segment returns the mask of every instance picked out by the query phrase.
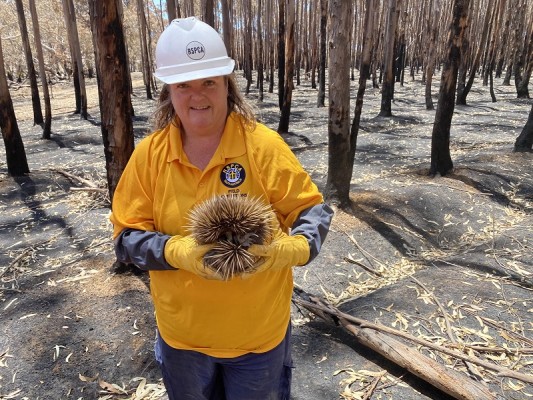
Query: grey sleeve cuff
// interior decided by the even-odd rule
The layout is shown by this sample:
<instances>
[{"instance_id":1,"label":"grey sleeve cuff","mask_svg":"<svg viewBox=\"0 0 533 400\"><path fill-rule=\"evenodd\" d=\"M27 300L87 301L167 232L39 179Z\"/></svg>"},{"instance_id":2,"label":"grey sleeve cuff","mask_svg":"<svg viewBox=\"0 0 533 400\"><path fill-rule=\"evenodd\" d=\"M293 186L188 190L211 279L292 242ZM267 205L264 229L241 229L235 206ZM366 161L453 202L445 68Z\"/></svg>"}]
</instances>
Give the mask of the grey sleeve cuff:
<instances>
[{"instance_id":1,"label":"grey sleeve cuff","mask_svg":"<svg viewBox=\"0 0 533 400\"><path fill-rule=\"evenodd\" d=\"M171 270L175 269L166 262L164 255L165 244L171 236L158 232L154 232L131 229L124 229L115 240L115 251L118 261L122 262L135 264L139 268L143 270Z\"/></svg>"},{"instance_id":2,"label":"grey sleeve cuff","mask_svg":"<svg viewBox=\"0 0 533 400\"><path fill-rule=\"evenodd\" d=\"M303 235L308 241L310 249L310 257L307 264L311 262L319 253L323 243L329 231L329 229L334 212L327 204L321 202L321 204L311 207L301 212L291 228L291 235Z\"/></svg>"}]
</instances>

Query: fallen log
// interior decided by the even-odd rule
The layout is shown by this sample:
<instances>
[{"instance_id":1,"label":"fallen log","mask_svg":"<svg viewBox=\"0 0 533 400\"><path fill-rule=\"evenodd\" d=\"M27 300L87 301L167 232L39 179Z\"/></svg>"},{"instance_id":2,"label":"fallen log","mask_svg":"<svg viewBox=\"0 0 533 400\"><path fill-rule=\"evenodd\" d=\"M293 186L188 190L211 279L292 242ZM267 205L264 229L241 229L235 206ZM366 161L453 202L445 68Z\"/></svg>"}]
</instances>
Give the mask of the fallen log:
<instances>
[{"instance_id":1,"label":"fallen log","mask_svg":"<svg viewBox=\"0 0 533 400\"><path fill-rule=\"evenodd\" d=\"M456 399L467 400L474 400L483 399L488 400L499 399L486 386L469 378L464 374L444 366L419 352L416 348L411 348L388 334L396 335L419 344L458 358L496 371L498 376L508 376L528 382L533 382L533 377L503 368L460 352L443 347L391 328L353 317L324 302L316 296L312 296L295 287L293 301L328 322L339 324L352 333L358 342L376 352L442 391ZM308 298L305 301L302 297Z\"/></svg>"},{"instance_id":2,"label":"fallen log","mask_svg":"<svg viewBox=\"0 0 533 400\"><path fill-rule=\"evenodd\" d=\"M470 379L465 375L452 369L446 367L434 360L424 355L414 348L410 347L395 339L378 331L367 328L359 328L341 319L341 324L356 337L359 343L377 352L386 358L437 388L443 392L457 399L466 400L473 400L484 399L488 400L497 398L487 387Z\"/></svg>"}]
</instances>

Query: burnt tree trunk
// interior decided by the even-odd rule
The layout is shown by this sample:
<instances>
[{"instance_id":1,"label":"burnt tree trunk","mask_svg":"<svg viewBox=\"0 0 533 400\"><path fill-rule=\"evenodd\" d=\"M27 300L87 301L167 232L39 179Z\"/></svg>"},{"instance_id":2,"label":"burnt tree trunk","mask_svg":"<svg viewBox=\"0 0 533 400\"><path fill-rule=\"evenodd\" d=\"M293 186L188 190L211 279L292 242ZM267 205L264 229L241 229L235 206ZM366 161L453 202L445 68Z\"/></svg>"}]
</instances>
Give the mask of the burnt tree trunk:
<instances>
[{"instance_id":1,"label":"burnt tree trunk","mask_svg":"<svg viewBox=\"0 0 533 400\"><path fill-rule=\"evenodd\" d=\"M427 62L425 66L425 104L427 110L433 110L434 108L432 93L432 85L435 66L436 51L435 46L438 28L437 21L438 16L440 13L440 0L430 0L428 17L427 22L428 41L427 44Z\"/></svg>"},{"instance_id":2,"label":"burnt tree trunk","mask_svg":"<svg viewBox=\"0 0 533 400\"><path fill-rule=\"evenodd\" d=\"M214 28L216 28L214 22L215 24L215 18L214 13L215 9L214 0L202 0L202 7L203 21Z\"/></svg>"},{"instance_id":3,"label":"burnt tree trunk","mask_svg":"<svg viewBox=\"0 0 533 400\"><path fill-rule=\"evenodd\" d=\"M229 57L234 57L233 52L232 34L229 5L228 2L230 0L221 0L221 8L222 22L223 40L225 44Z\"/></svg>"},{"instance_id":4,"label":"burnt tree trunk","mask_svg":"<svg viewBox=\"0 0 533 400\"><path fill-rule=\"evenodd\" d=\"M39 68L39 73L43 90L43 98L45 106L45 116L42 137L44 139L50 139L51 133L51 124L52 118L50 97L48 83L45 69L45 65L41 41L41 36L39 22L35 4L35 0L29 0L29 6L31 15L34 34L34 39Z\"/></svg>"},{"instance_id":5,"label":"burnt tree trunk","mask_svg":"<svg viewBox=\"0 0 533 400\"><path fill-rule=\"evenodd\" d=\"M244 52L243 57L244 65L244 74L246 79L246 83L245 94L249 94L251 85L253 80L252 72L253 68L253 49L252 26L252 7L251 0L243 0L242 4L243 8L244 30Z\"/></svg>"},{"instance_id":6,"label":"burnt tree trunk","mask_svg":"<svg viewBox=\"0 0 533 400\"><path fill-rule=\"evenodd\" d=\"M289 132L289 124L292 100L292 94L294 86L293 82L294 74L295 46L295 6L293 0L282 0L287 1L286 10L285 49L285 74L283 96L280 119L277 132L284 133Z\"/></svg>"},{"instance_id":7,"label":"burnt tree trunk","mask_svg":"<svg viewBox=\"0 0 533 400\"><path fill-rule=\"evenodd\" d=\"M30 82L32 103L34 120L34 124L40 125L44 122L40 100L35 68L32 55L31 50L27 27L22 0L15 0L19 25L21 34L21 38L28 72L28 78Z\"/></svg>"},{"instance_id":8,"label":"burnt tree trunk","mask_svg":"<svg viewBox=\"0 0 533 400\"><path fill-rule=\"evenodd\" d=\"M326 188L326 197L333 203L337 203L343 206L349 206L349 190L353 167L355 146L351 136L349 115L350 109L350 87L349 83L350 73L350 43L353 8L353 3L342 0L329 0L330 36L328 44L329 50L328 64L329 68L329 103L328 136L329 149L328 154L328 174Z\"/></svg>"},{"instance_id":9,"label":"burnt tree trunk","mask_svg":"<svg viewBox=\"0 0 533 400\"><path fill-rule=\"evenodd\" d=\"M485 49L485 43L489 32L490 22L492 14L495 10L491 0L489 0L488 8L486 12L484 21L480 40L477 46L477 50L472 64L470 69L470 73L469 77L464 86L461 87L457 94L457 98L456 103L462 105L466 105L466 99L472 87L475 77L477 71L480 64L482 54Z\"/></svg>"},{"instance_id":10,"label":"burnt tree trunk","mask_svg":"<svg viewBox=\"0 0 533 400\"><path fill-rule=\"evenodd\" d=\"M8 86L4 64L4 59L2 47L1 36L0 37L0 127L6 151L6 160L9 176L21 176L29 172L29 169L23 143L17 122Z\"/></svg>"},{"instance_id":11,"label":"burnt tree trunk","mask_svg":"<svg viewBox=\"0 0 533 400\"><path fill-rule=\"evenodd\" d=\"M285 0L279 2L278 30L278 95L278 103L280 110L283 108L284 91L285 81L285 58L286 54L285 49Z\"/></svg>"},{"instance_id":12,"label":"burnt tree trunk","mask_svg":"<svg viewBox=\"0 0 533 400\"><path fill-rule=\"evenodd\" d=\"M533 104L532 106L529 115L528 119L520 134L517 138L515 142L514 149L515 152L531 152L533 148Z\"/></svg>"},{"instance_id":13,"label":"burnt tree trunk","mask_svg":"<svg viewBox=\"0 0 533 400\"><path fill-rule=\"evenodd\" d=\"M67 33L73 68L76 99L76 109L75 113L79 113L84 120L88 118L86 86L83 71L83 66L78 32L74 5L72 0L62 0L63 6L65 22L67 29Z\"/></svg>"},{"instance_id":14,"label":"burnt tree trunk","mask_svg":"<svg viewBox=\"0 0 533 400\"><path fill-rule=\"evenodd\" d=\"M168 21L169 23L173 20L177 18L176 5L176 0L166 0L167 12L168 17Z\"/></svg>"},{"instance_id":15,"label":"burnt tree trunk","mask_svg":"<svg viewBox=\"0 0 533 400\"><path fill-rule=\"evenodd\" d=\"M453 170L453 164L450 153L450 133L451 123L455 106L454 102L458 71L461 59L461 51L467 27L469 0L454 0L453 7L453 17L448 42L447 52L442 73L437 109L432 133L431 150L431 164L429 174L433 176L439 173L443 176Z\"/></svg>"},{"instance_id":16,"label":"burnt tree trunk","mask_svg":"<svg viewBox=\"0 0 533 400\"><path fill-rule=\"evenodd\" d=\"M258 54L256 63L257 73L257 81L259 93L258 99L261 103L264 99L264 66L263 43L263 36L261 16L262 12L262 1L258 0L257 5L258 9L256 23L258 33L257 44L257 54Z\"/></svg>"},{"instance_id":17,"label":"burnt tree trunk","mask_svg":"<svg viewBox=\"0 0 533 400\"><path fill-rule=\"evenodd\" d=\"M396 30L399 13L399 2L402 0L389 0L388 7L383 49L384 53L383 59L384 61L384 74L382 88L381 107L379 116L389 117L392 116L392 101L394 93L394 63L395 44Z\"/></svg>"},{"instance_id":18,"label":"burnt tree trunk","mask_svg":"<svg viewBox=\"0 0 533 400\"><path fill-rule=\"evenodd\" d=\"M104 146L109 194L111 201L120 177L134 149L134 141L132 121L131 89L128 64L122 20L122 5L121 0L89 0L89 8L95 51L96 68L98 81L99 101L101 117L101 128Z\"/></svg>"},{"instance_id":19,"label":"burnt tree trunk","mask_svg":"<svg viewBox=\"0 0 533 400\"><path fill-rule=\"evenodd\" d=\"M319 38L320 36L319 52L319 88L317 98L317 107L325 107L325 95L326 87L325 83L326 77L326 71L327 55L326 47L327 33L327 20L328 0L319 0L320 4L320 31Z\"/></svg>"},{"instance_id":20,"label":"burnt tree trunk","mask_svg":"<svg viewBox=\"0 0 533 400\"><path fill-rule=\"evenodd\" d=\"M143 77L143 82L145 86L146 96L147 99L153 99L151 88L151 83L152 79L150 65L150 60L148 52L147 33L147 23L145 14L144 9L144 0L137 0L137 13L139 25L140 36L140 43L141 57Z\"/></svg>"},{"instance_id":21,"label":"burnt tree trunk","mask_svg":"<svg viewBox=\"0 0 533 400\"><path fill-rule=\"evenodd\" d=\"M533 28L531 30L528 41L524 44L525 48L524 55L525 62L527 62L521 76L521 80L518 82L515 81L516 85L517 95L518 98L530 98L528 87L533 70Z\"/></svg>"},{"instance_id":22,"label":"burnt tree trunk","mask_svg":"<svg viewBox=\"0 0 533 400\"><path fill-rule=\"evenodd\" d=\"M311 41L310 67L311 88L315 89L317 88L316 81L316 74L318 55L318 43L316 34L312 34L310 39ZM310 31L314 33L316 29L317 13L315 10L316 6L320 0L311 0L310 11Z\"/></svg>"},{"instance_id":23,"label":"burnt tree trunk","mask_svg":"<svg viewBox=\"0 0 533 400\"><path fill-rule=\"evenodd\" d=\"M273 33L271 29L267 29L266 34L268 50L268 78L269 84L268 89L268 93L273 93L274 89L275 81L274 77L275 75L275 51L276 47ZM267 26L273 26L274 21L273 8L274 10L273 0L266 0L266 22Z\"/></svg>"}]
</instances>

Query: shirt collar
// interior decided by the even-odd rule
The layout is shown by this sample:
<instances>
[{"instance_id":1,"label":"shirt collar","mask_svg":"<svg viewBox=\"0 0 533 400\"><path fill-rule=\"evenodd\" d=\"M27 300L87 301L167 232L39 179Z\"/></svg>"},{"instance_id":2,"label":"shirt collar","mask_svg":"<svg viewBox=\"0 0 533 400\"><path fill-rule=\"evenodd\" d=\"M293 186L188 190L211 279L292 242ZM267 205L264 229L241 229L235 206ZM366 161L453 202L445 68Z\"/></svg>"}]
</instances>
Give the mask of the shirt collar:
<instances>
[{"instance_id":1,"label":"shirt collar","mask_svg":"<svg viewBox=\"0 0 533 400\"><path fill-rule=\"evenodd\" d=\"M246 147L244 141L244 122L243 118L233 111L227 118L225 127L222 136L221 141L213 157L214 159L218 158L223 163L226 159L240 156L246 153ZM176 160L183 162L187 159L183 149L183 145L180 130L174 123L170 123L167 127L168 131L168 142L169 148L167 160L169 162Z\"/></svg>"}]
</instances>

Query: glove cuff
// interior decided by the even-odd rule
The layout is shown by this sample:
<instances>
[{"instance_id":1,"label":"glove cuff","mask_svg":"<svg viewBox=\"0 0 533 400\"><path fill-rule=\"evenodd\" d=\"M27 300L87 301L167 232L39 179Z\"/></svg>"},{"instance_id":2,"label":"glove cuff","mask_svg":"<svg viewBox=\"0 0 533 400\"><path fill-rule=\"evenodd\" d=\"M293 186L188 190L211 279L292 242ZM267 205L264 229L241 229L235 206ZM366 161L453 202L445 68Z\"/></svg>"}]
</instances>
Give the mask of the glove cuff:
<instances>
[{"instance_id":1,"label":"glove cuff","mask_svg":"<svg viewBox=\"0 0 533 400\"><path fill-rule=\"evenodd\" d=\"M179 258L178 250L179 251L180 244L176 243L177 242L184 239L184 237L180 235L176 235L171 237L165 244L164 251L164 257L167 263L174 268L179 269L181 267L177 261Z\"/></svg>"},{"instance_id":2,"label":"glove cuff","mask_svg":"<svg viewBox=\"0 0 533 400\"><path fill-rule=\"evenodd\" d=\"M306 237L302 235L295 235L290 237L294 239L294 248L298 251L294 252L297 254L295 258L295 266L302 266L307 264L310 258L310 248L309 243Z\"/></svg>"}]
</instances>

